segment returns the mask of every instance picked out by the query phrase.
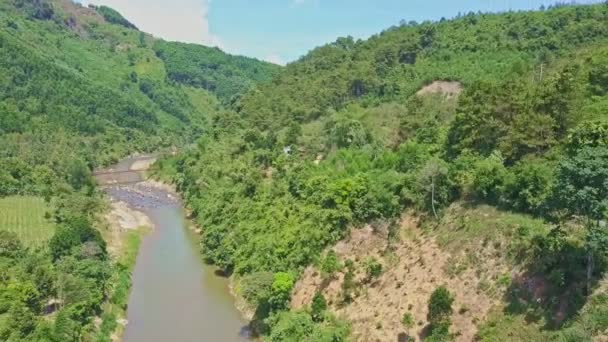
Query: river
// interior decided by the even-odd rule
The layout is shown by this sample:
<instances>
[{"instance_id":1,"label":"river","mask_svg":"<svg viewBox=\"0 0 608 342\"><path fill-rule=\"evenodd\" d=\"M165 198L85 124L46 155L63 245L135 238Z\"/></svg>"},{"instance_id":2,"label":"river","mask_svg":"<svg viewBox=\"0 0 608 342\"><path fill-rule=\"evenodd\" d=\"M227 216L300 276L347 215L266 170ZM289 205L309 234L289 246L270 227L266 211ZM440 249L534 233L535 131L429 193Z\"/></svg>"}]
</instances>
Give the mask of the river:
<instances>
[{"instance_id":1,"label":"river","mask_svg":"<svg viewBox=\"0 0 608 342\"><path fill-rule=\"evenodd\" d=\"M187 228L187 222L182 205L170 192L136 182L143 179L140 174L128 170L139 169L138 165L145 165L147 156L123 160L112 168L104 171L110 173L97 175L98 180L103 179L100 183L125 182L129 184L117 184L106 186L106 191L112 199L124 201L131 207L146 213L154 224L154 229L143 238L132 276L132 289L129 300L127 316L128 322L123 337L125 342L145 342L158 341L185 342L196 341L225 342L248 341L247 324L236 309L228 288L228 280L216 275L214 268L203 263L195 234Z\"/></svg>"}]
</instances>

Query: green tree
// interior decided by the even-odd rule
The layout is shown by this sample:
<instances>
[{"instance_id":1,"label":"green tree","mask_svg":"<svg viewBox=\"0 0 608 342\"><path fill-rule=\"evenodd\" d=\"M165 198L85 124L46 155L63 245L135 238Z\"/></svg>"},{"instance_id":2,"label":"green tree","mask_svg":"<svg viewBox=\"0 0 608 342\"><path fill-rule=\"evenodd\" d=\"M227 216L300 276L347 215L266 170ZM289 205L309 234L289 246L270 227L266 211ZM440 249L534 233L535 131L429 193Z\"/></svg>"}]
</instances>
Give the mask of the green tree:
<instances>
[{"instance_id":1,"label":"green tree","mask_svg":"<svg viewBox=\"0 0 608 342\"><path fill-rule=\"evenodd\" d=\"M333 277L335 273L342 269L342 266L334 250L330 250L322 260L321 265L321 269L323 276L329 278Z\"/></svg>"},{"instance_id":2,"label":"green tree","mask_svg":"<svg viewBox=\"0 0 608 342\"><path fill-rule=\"evenodd\" d=\"M520 162L513 170L513 177L507 178L504 189L510 206L521 212L528 212L536 214L543 214L547 208L554 190L555 176L553 167L546 161L529 161Z\"/></svg>"},{"instance_id":3,"label":"green tree","mask_svg":"<svg viewBox=\"0 0 608 342\"><path fill-rule=\"evenodd\" d=\"M326 124L326 129L330 144L342 148L351 146L356 147L360 147L372 142L372 136L368 130L364 127L362 123L356 120L341 116L338 116Z\"/></svg>"},{"instance_id":4,"label":"green tree","mask_svg":"<svg viewBox=\"0 0 608 342\"><path fill-rule=\"evenodd\" d=\"M473 192L477 198L496 205L501 199L504 192L504 187L511 175L508 169L504 165L503 159L499 153L494 153L489 157L476 163L474 172L473 185Z\"/></svg>"},{"instance_id":5,"label":"green tree","mask_svg":"<svg viewBox=\"0 0 608 342\"><path fill-rule=\"evenodd\" d=\"M291 292L295 283L295 278L291 273L279 272L274 275L274 279L271 288L271 293L270 297L268 301L273 311L277 311L284 310L288 309L289 305L289 300L291 296Z\"/></svg>"},{"instance_id":6,"label":"green tree","mask_svg":"<svg viewBox=\"0 0 608 342\"><path fill-rule=\"evenodd\" d=\"M351 302L353 299L353 292L356 285L354 277L354 263L350 260L346 260L345 264L346 268L346 272L342 284L342 293L343 301L347 303Z\"/></svg>"},{"instance_id":7,"label":"green tree","mask_svg":"<svg viewBox=\"0 0 608 342\"><path fill-rule=\"evenodd\" d=\"M560 208L566 208L571 214L584 216L592 220L600 220L606 212L608 208L608 160L608 147L582 147L582 148L560 162L557 172L556 195Z\"/></svg>"},{"instance_id":8,"label":"green tree","mask_svg":"<svg viewBox=\"0 0 608 342\"><path fill-rule=\"evenodd\" d=\"M9 310L6 324L7 330L1 333L6 336L6 340L18 340L26 338L29 335L34 332L38 319L28 307L20 303L15 303Z\"/></svg>"},{"instance_id":9,"label":"green tree","mask_svg":"<svg viewBox=\"0 0 608 342\"><path fill-rule=\"evenodd\" d=\"M256 272L244 276L241 280L241 292L244 298L250 303L257 305L261 304L271 296L272 285L274 281L274 275L270 272Z\"/></svg>"},{"instance_id":10,"label":"green tree","mask_svg":"<svg viewBox=\"0 0 608 342\"><path fill-rule=\"evenodd\" d=\"M451 322L452 306L454 299L453 295L443 286L439 287L432 293L428 303L428 311L427 318L431 327L431 331L438 329L443 330L447 324L448 328Z\"/></svg>"},{"instance_id":11,"label":"green tree","mask_svg":"<svg viewBox=\"0 0 608 342\"><path fill-rule=\"evenodd\" d=\"M365 266L367 281L372 281L372 280L377 278L381 275L383 271L383 267L381 263L379 263L376 259L372 257L367 260Z\"/></svg>"},{"instance_id":12,"label":"green tree","mask_svg":"<svg viewBox=\"0 0 608 342\"><path fill-rule=\"evenodd\" d=\"M317 291L314 296L311 305L311 315L313 319L315 322L319 322L323 320L325 311L327 310L327 303L325 298L322 293L323 292Z\"/></svg>"},{"instance_id":13,"label":"green tree","mask_svg":"<svg viewBox=\"0 0 608 342\"><path fill-rule=\"evenodd\" d=\"M293 145L297 144L298 140L302 133L302 129L301 126L298 122L294 121L289 126L287 131L285 135L284 144L287 146Z\"/></svg>"},{"instance_id":14,"label":"green tree","mask_svg":"<svg viewBox=\"0 0 608 342\"><path fill-rule=\"evenodd\" d=\"M105 243L99 232L95 229L91 227L91 221L86 217L80 216L74 218L58 227L56 232L49 242L49 249L54 260L60 259L60 258L73 252L75 247L79 247L84 243L89 241L97 244L101 249L102 257L105 257Z\"/></svg>"},{"instance_id":15,"label":"green tree","mask_svg":"<svg viewBox=\"0 0 608 342\"><path fill-rule=\"evenodd\" d=\"M608 246L602 245L608 241L602 236L602 230L596 230L595 226L599 225L599 221L603 219L608 211L608 147L583 147L577 150L570 156L560 162L557 173L556 196L559 206L571 214L580 215L587 218L587 226L588 230L587 239L587 294L591 293L591 282L594 271L596 254L602 255Z\"/></svg>"},{"instance_id":16,"label":"green tree","mask_svg":"<svg viewBox=\"0 0 608 342\"><path fill-rule=\"evenodd\" d=\"M591 224L587 233L585 246L588 253L588 258L587 277L588 281L587 288L587 293L591 294L590 279L592 278L594 269L597 263L605 267L608 257L608 230L605 226L603 227L598 224Z\"/></svg>"}]
</instances>

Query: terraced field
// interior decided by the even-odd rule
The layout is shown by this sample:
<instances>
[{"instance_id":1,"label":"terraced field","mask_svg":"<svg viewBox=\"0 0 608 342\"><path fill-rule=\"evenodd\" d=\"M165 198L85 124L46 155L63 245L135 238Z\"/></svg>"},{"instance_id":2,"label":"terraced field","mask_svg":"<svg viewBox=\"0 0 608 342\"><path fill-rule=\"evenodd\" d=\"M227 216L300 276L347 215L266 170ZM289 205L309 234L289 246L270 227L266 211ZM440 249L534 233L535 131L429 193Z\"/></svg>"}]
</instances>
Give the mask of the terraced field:
<instances>
[{"instance_id":1,"label":"terraced field","mask_svg":"<svg viewBox=\"0 0 608 342\"><path fill-rule=\"evenodd\" d=\"M16 233L23 242L30 246L39 246L51 238L54 231L54 225L49 219L45 218L45 214L50 210L42 198L25 196L10 196L12 197L0 198L0 230L7 230Z\"/></svg>"}]
</instances>

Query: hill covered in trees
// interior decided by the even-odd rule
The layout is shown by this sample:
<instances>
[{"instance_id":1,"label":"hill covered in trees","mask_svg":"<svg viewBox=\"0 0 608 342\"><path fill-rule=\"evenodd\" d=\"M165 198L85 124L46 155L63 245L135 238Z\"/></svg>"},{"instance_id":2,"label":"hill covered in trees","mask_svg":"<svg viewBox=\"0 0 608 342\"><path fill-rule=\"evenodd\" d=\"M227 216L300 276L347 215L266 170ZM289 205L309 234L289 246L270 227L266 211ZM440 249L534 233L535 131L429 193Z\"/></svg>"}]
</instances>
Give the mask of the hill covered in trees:
<instances>
[{"instance_id":1,"label":"hill covered in trees","mask_svg":"<svg viewBox=\"0 0 608 342\"><path fill-rule=\"evenodd\" d=\"M235 276L238 291L255 311L253 326L270 341L297 340L334 341L347 339L349 326L329 313L345 313L372 295L374 286L414 288L420 284L411 278L383 280L382 273L393 274L400 245L413 231L404 231L404 211L416 217L425 239L445 241L444 251L453 240L461 242L462 270L438 270L457 279L464 270L473 270L478 293L486 293L496 305L486 307L492 314L467 318L480 340L592 340L606 330L606 289L602 282L608 259L606 223L608 176L608 79L605 72L608 61L608 5L557 6L541 11L492 14L471 13L454 19L397 26L362 42L346 37L319 48L286 67L277 77L237 98L231 110L214 116L195 149L159 163L157 173L178 185L202 229L203 257ZM459 313L451 308L454 299L446 288L431 297L426 336L434 342L461 338L460 325L473 303L463 303ZM363 227L370 227L385 240L380 259L363 260L356 254L342 259L328 249ZM372 334L396 323L406 331L421 331L427 318L399 311L397 323L374 316L351 323L351 331ZM317 294L300 308L290 310L290 298L297 281L312 264L325 278L311 290ZM494 260L509 271L486 279L475 258ZM443 83L451 86L449 93L441 91ZM330 294L336 287L342 290L337 297ZM363 325L376 320L374 328Z\"/></svg>"},{"instance_id":2,"label":"hill covered in trees","mask_svg":"<svg viewBox=\"0 0 608 342\"><path fill-rule=\"evenodd\" d=\"M256 84L267 82L279 73L280 67L272 64L260 62L251 58L236 56L227 57L221 50L200 45L173 42L157 41L153 47L158 57L165 62L168 78L178 83L198 88L206 89L214 94L225 103L229 103L248 91Z\"/></svg>"},{"instance_id":3,"label":"hill covered in trees","mask_svg":"<svg viewBox=\"0 0 608 342\"><path fill-rule=\"evenodd\" d=\"M222 96L233 97L271 75L278 67L255 60L231 56L215 49L200 47L213 52L208 59L209 65L248 65L252 73L229 74L223 70L206 69L205 75L214 80L208 92L201 87L193 87L174 82L172 71L175 67L172 58L163 55L157 46L172 46L138 30L115 11L104 6L84 8L68 0L46 1L24 1L2 0L0 4L0 31L1 57L0 72L2 92L0 103L3 118L0 124L0 140L4 148L0 157L6 166L0 173L0 195L36 192L37 180L46 173L66 175L67 161L81 159L88 168L107 164L133 151L150 151L190 141L201 133L207 116L222 110L213 93L214 89L222 89ZM201 57L199 64L207 59Z\"/></svg>"},{"instance_id":4,"label":"hill covered in trees","mask_svg":"<svg viewBox=\"0 0 608 342\"><path fill-rule=\"evenodd\" d=\"M214 90L219 89L226 98L235 97L273 74L279 67L255 60L232 56L211 48L208 64L240 65L253 71L231 74L223 69L204 69L214 87L205 87L177 82L171 78L172 58L160 55L156 46L171 45L140 31L115 10L104 6L87 8L67 0L0 0L0 195L3 199L3 206L18 209L2 213L3 228L0 237L0 341L108 341L117 325L115 308L124 309L129 291L130 268L137 251L136 237L129 237L127 256L112 258L103 237L106 205L91 176L91 169L113 163L132 153L153 151L190 144L208 128L210 117L224 112ZM7 231L19 231L22 236L29 236L44 228L45 232L34 240L42 242L32 245ZM36 216L29 221L44 220L44 227L26 227L19 215ZM24 200L42 205L28 209L17 205Z\"/></svg>"}]
</instances>

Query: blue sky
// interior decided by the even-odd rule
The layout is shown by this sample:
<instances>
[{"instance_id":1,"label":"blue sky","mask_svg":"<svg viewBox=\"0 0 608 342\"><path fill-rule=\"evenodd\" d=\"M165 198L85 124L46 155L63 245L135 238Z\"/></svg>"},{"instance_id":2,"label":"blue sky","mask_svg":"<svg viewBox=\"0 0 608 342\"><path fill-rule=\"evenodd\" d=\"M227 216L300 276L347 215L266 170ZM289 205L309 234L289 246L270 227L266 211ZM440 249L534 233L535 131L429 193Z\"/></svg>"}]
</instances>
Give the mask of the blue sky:
<instances>
[{"instance_id":1,"label":"blue sky","mask_svg":"<svg viewBox=\"0 0 608 342\"><path fill-rule=\"evenodd\" d=\"M404 20L414 20L419 21L453 17L460 12L479 11L499 11L525 9L537 9L543 4L550 4L556 1L534 0L77 0L85 3L104 4L117 9L143 30L162 38L218 46L230 53L254 57L282 64L296 59L314 47L333 41L338 37L350 35L356 38L366 38Z\"/></svg>"}]
</instances>

